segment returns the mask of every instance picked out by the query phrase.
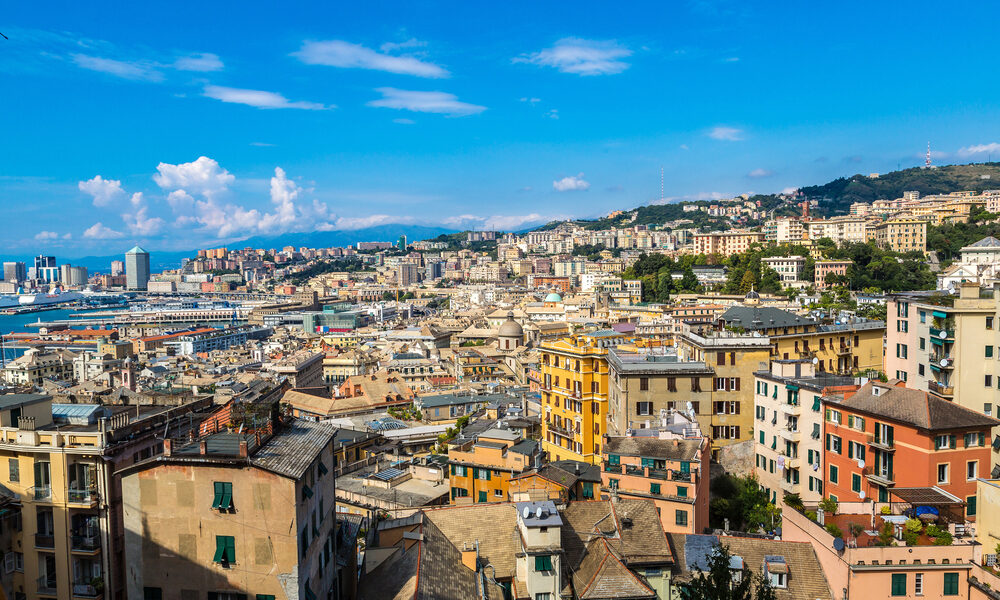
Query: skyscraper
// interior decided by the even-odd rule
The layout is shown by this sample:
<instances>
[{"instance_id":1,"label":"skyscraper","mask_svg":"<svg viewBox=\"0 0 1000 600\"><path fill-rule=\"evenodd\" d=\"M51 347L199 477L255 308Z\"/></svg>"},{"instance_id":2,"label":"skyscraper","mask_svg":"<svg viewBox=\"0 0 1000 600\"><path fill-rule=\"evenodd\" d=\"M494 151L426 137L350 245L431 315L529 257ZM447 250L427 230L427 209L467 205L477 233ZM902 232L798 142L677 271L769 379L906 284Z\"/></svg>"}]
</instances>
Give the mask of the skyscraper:
<instances>
[{"instance_id":1,"label":"skyscraper","mask_svg":"<svg viewBox=\"0 0 1000 600\"><path fill-rule=\"evenodd\" d=\"M49 256L39 255L34 258L34 265L36 272L42 268L56 267L56 260L54 256Z\"/></svg>"},{"instance_id":2,"label":"skyscraper","mask_svg":"<svg viewBox=\"0 0 1000 600\"><path fill-rule=\"evenodd\" d=\"M125 269L124 262L119 260L112 260L111 263L111 276L119 276L124 274Z\"/></svg>"},{"instance_id":3,"label":"skyscraper","mask_svg":"<svg viewBox=\"0 0 1000 600\"><path fill-rule=\"evenodd\" d=\"M399 237L398 244L398 249L405 252L408 246L407 242L407 238L405 234Z\"/></svg>"},{"instance_id":4,"label":"skyscraper","mask_svg":"<svg viewBox=\"0 0 1000 600\"><path fill-rule=\"evenodd\" d=\"M17 283L25 281L26 277L26 266L24 262L3 262L3 280L9 282Z\"/></svg>"},{"instance_id":5,"label":"skyscraper","mask_svg":"<svg viewBox=\"0 0 1000 600\"><path fill-rule=\"evenodd\" d=\"M137 245L125 253L125 264L127 289L132 290L146 290L150 275L149 253Z\"/></svg>"}]
</instances>

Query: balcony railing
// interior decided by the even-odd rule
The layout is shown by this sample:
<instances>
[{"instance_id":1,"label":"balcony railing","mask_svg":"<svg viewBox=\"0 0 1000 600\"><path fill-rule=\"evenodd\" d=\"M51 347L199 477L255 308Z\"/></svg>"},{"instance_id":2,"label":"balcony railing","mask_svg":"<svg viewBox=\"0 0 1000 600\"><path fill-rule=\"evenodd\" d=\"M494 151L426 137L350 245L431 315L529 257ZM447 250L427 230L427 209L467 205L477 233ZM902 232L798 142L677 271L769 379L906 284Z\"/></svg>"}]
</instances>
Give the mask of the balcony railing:
<instances>
[{"instance_id":1,"label":"balcony railing","mask_svg":"<svg viewBox=\"0 0 1000 600\"><path fill-rule=\"evenodd\" d=\"M92 552L101 548L100 539L95 535L92 536L76 535L71 536L71 548L73 551Z\"/></svg>"},{"instance_id":2,"label":"balcony railing","mask_svg":"<svg viewBox=\"0 0 1000 600\"><path fill-rule=\"evenodd\" d=\"M45 595L53 595L57 594L57 590L56 577L53 575L43 575L37 579L37 593Z\"/></svg>"},{"instance_id":3,"label":"balcony railing","mask_svg":"<svg viewBox=\"0 0 1000 600\"><path fill-rule=\"evenodd\" d=\"M847 355L851 354L852 350L852 346L848 344L838 345L836 352L839 355Z\"/></svg>"},{"instance_id":4,"label":"balcony railing","mask_svg":"<svg viewBox=\"0 0 1000 600\"><path fill-rule=\"evenodd\" d=\"M694 473L670 469L647 468L636 465L631 465L623 464L613 465L607 462L602 463L603 471L609 473L629 475L639 477L644 477L668 481L674 481L691 482L697 479Z\"/></svg>"},{"instance_id":5,"label":"balcony railing","mask_svg":"<svg viewBox=\"0 0 1000 600\"><path fill-rule=\"evenodd\" d=\"M73 588L73 594L75 597L96 598L102 595L103 589L99 588L91 583L92 580L80 580L78 581L74 581Z\"/></svg>"},{"instance_id":6,"label":"balcony railing","mask_svg":"<svg viewBox=\"0 0 1000 600\"><path fill-rule=\"evenodd\" d=\"M569 428L557 425L553 422L546 422L547 429L552 432L563 436L572 438L574 434L573 430L569 429Z\"/></svg>"},{"instance_id":7,"label":"balcony railing","mask_svg":"<svg viewBox=\"0 0 1000 600\"><path fill-rule=\"evenodd\" d=\"M36 548L50 549L55 548L54 535L50 533L36 533L34 537Z\"/></svg>"},{"instance_id":8,"label":"balcony railing","mask_svg":"<svg viewBox=\"0 0 1000 600\"><path fill-rule=\"evenodd\" d=\"M950 328L940 328L930 327L930 337L940 340L947 340L954 341L954 329Z\"/></svg>"},{"instance_id":9,"label":"balcony railing","mask_svg":"<svg viewBox=\"0 0 1000 600\"><path fill-rule=\"evenodd\" d=\"M933 393L943 396L954 396L954 386L947 386L937 382L933 382L928 382L928 390Z\"/></svg>"},{"instance_id":10,"label":"balcony railing","mask_svg":"<svg viewBox=\"0 0 1000 600\"><path fill-rule=\"evenodd\" d=\"M50 500L52 495L51 486L36 486L28 489L29 495L36 501L41 501Z\"/></svg>"},{"instance_id":11,"label":"balcony railing","mask_svg":"<svg viewBox=\"0 0 1000 600\"><path fill-rule=\"evenodd\" d=\"M68 502L79 504L94 504L97 500L97 494L96 489L79 489L69 488L67 494Z\"/></svg>"}]
</instances>

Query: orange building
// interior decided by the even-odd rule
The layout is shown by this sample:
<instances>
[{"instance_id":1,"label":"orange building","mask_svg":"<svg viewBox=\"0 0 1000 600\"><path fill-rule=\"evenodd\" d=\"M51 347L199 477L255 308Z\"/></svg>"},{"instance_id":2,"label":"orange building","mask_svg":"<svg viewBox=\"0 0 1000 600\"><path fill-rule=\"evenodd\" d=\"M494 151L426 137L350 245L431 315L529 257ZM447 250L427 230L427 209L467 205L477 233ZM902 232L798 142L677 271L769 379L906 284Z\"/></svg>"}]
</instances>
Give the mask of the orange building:
<instances>
[{"instance_id":1,"label":"orange building","mask_svg":"<svg viewBox=\"0 0 1000 600\"><path fill-rule=\"evenodd\" d=\"M664 531L674 533L699 533L709 525L709 478L703 469L708 469L710 460L710 445L708 439L702 436L686 439L676 437L672 439L649 436L629 436L619 437L605 436L603 446L602 491L629 498L651 499L654 503Z\"/></svg>"},{"instance_id":2,"label":"orange building","mask_svg":"<svg viewBox=\"0 0 1000 600\"><path fill-rule=\"evenodd\" d=\"M538 468L541 461L539 445L536 441L522 439L519 433L504 429L491 429L463 443L449 448L448 458L452 504L499 502L509 501L510 483L511 478L530 469Z\"/></svg>"},{"instance_id":3,"label":"orange building","mask_svg":"<svg viewBox=\"0 0 1000 600\"><path fill-rule=\"evenodd\" d=\"M937 487L965 503L965 518L971 521L975 519L977 478L988 476L990 461L990 432L1000 421L922 391L908 388L899 379L886 382L869 382L856 393L841 400L824 398L824 462L827 495L843 503L869 500L881 502L898 501L904 489Z\"/></svg>"},{"instance_id":4,"label":"orange building","mask_svg":"<svg viewBox=\"0 0 1000 600\"><path fill-rule=\"evenodd\" d=\"M560 504L575 500L588 500L598 498L601 485L601 471L597 465L570 460L564 460L547 463L536 470L528 471L511 479L509 489L512 501L537 501L548 499Z\"/></svg>"}]
</instances>

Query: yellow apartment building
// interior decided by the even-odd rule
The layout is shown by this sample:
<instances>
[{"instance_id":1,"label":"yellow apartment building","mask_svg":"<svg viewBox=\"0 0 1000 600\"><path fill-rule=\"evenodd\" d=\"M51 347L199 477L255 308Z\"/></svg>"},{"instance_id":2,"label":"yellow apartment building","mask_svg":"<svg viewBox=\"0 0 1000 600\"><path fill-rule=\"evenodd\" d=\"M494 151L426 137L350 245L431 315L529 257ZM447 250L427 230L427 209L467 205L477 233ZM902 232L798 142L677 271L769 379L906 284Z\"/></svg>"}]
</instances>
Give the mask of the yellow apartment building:
<instances>
[{"instance_id":1,"label":"yellow apartment building","mask_svg":"<svg viewBox=\"0 0 1000 600\"><path fill-rule=\"evenodd\" d=\"M133 465L122 470L128 597L149 600L180 600L236 598L321 600L341 598L336 562L335 476L333 470L335 428L326 424L293 419L275 426L275 433L269 437L231 432L216 433L188 443L166 441L163 455Z\"/></svg>"},{"instance_id":2,"label":"yellow apartment building","mask_svg":"<svg viewBox=\"0 0 1000 600\"><path fill-rule=\"evenodd\" d=\"M505 502L510 500L510 480L528 470L539 468L541 461L539 442L523 439L519 433L506 429L491 429L463 443L448 448L448 464L451 493L451 504L461 504L495 502Z\"/></svg>"},{"instance_id":3,"label":"yellow apartment building","mask_svg":"<svg viewBox=\"0 0 1000 600\"><path fill-rule=\"evenodd\" d=\"M32 394L0 394L0 476L4 477L2 485L20 500L20 526L11 531L11 548L5 548L11 570L12 588L26 600L97 600L126 598L123 571L126 564L120 515L122 503L120 480L113 474L116 469L159 453L162 443L159 439L168 424L170 433L185 435L184 416L194 410L204 410L212 404L209 397L176 407L150 407L53 404L51 396Z\"/></svg>"},{"instance_id":4,"label":"yellow apartment building","mask_svg":"<svg viewBox=\"0 0 1000 600\"><path fill-rule=\"evenodd\" d=\"M601 456L600 443L606 429L607 413L608 373L607 350L625 341L624 335L611 330L601 330L543 343L540 348L541 362L542 448L550 461L563 460L576 460L598 465Z\"/></svg>"},{"instance_id":5,"label":"yellow apartment building","mask_svg":"<svg viewBox=\"0 0 1000 600\"><path fill-rule=\"evenodd\" d=\"M900 217L890 219L876 226L874 232L874 239L878 247L898 252L926 251L927 221L923 219Z\"/></svg>"}]
</instances>

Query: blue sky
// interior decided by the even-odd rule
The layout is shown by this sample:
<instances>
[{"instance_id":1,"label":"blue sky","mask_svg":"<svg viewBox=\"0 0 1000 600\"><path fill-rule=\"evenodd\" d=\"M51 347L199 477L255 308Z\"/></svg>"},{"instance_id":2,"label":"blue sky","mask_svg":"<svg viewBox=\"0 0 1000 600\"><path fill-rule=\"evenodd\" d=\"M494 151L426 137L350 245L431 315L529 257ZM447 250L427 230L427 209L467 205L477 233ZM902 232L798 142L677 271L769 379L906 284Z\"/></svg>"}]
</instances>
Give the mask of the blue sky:
<instances>
[{"instance_id":1,"label":"blue sky","mask_svg":"<svg viewBox=\"0 0 1000 600\"><path fill-rule=\"evenodd\" d=\"M69 257L141 243L155 249L186 249L253 235L359 227L390 222L515 229L557 218L594 216L659 200L661 166L668 198L708 198L780 190L857 173L881 172L921 164L928 140L939 164L1000 158L994 26L1000 7L991 3L844 3L807 6L736 2L577 3L284 3L246 2L148 3L6 3L0 13L0 60L2 143L0 147L0 251L29 252L45 247Z\"/></svg>"}]
</instances>

